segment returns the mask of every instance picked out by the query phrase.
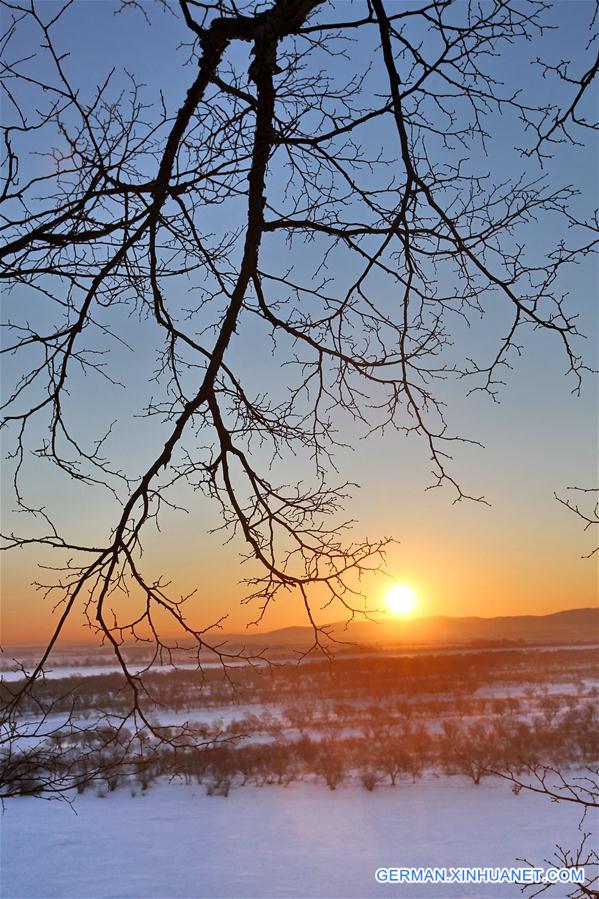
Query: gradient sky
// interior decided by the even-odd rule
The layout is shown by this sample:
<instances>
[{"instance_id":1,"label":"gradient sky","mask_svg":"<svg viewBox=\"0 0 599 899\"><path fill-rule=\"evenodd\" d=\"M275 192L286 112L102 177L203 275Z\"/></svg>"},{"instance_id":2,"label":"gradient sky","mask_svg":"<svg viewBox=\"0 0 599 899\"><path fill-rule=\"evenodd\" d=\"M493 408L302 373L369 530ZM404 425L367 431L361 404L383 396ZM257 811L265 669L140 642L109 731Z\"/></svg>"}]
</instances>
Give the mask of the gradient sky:
<instances>
[{"instance_id":1,"label":"gradient sky","mask_svg":"<svg viewBox=\"0 0 599 899\"><path fill-rule=\"evenodd\" d=\"M394 535L400 543L389 551L387 569L394 579L411 584L420 596L418 615L495 615L548 612L597 603L597 566L580 557L593 547L593 536L553 498L568 485L592 486L598 482L597 383L589 375L580 397L573 395L574 382L565 376L566 362L551 334L529 334L523 357L514 364L498 406L481 393L466 398L463 382L444 387L452 431L481 441L486 449L464 446L455 450L454 470L469 493L485 495L492 507L464 502L454 505L447 489L426 491L431 479L426 447L420 439L393 433L363 441L350 430L346 436L353 449L338 452L339 479L361 484L348 505L357 536ZM71 54L69 65L84 90L90 90L113 65L131 69L153 97L160 86L173 109L180 105L191 77L184 55L174 47L188 36L178 18L157 13L157 25L150 29L139 15L114 15L110 1L76 3L60 35ZM220 535L206 532L218 523L214 508L195 494L183 496L190 513L165 512L160 536L149 532L145 542L148 570L167 573L182 594L198 586L196 623L204 624L228 613L227 630L242 630L256 613L241 604L239 543L223 547ZM117 416L126 421L151 393L142 349L151 335L151 324L123 319L122 325L136 352L114 349L113 361L126 376L127 390L100 394L83 378L70 400L83 432ZM51 561L24 550L4 556L2 572L3 644L33 642L44 639L52 628L51 604L29 585L39 576L34 563ZM48 466L28 459L27 482L30 499L51 509L72 533L105 535L115 517L108 496L90 501L73 482L64 482ZM596 300L597 268L593 260L570 270L567 288L579 313L587 363L597 368L598 328ZM597 196L596 150L560 148L546 170L556 186L573 182L582 189L582 202ZM553 13L560 30L548 34L546 49L575 58L588 28L589 3L560 2ZM515 122L508 116L497 121L487 160L479 160L483 169L515 177L526 165L515 149ZM232 342L229 359L259 387L271 384L276 368L255 366L263 339L248 326ZM155 423L136 418L112 453L120 460L154 458L161 436ZM520 48L501 60L508 86L530 81L540 98L543 85L531 63L539 47ZM260 627L267 629L306 622L299 601L291 595L273 606ZM3 471L3 530L16 526L9 464ZM529 230L531 245L549 247L560 237L548 227ZM380 604L389 581L379 575L365 585L373 606ZM484 331L473 331L480 352L490 345L488 320ZM455 341L473 340L473 332L456 326ZM73 640L86 637L77 622L65 634ZM490 313L497 334L503 334L504 318ZM14 376L13 360L7 360L4 371L7 385ZM386 140L384 130L372 130L373 145ZM16 297L26 310L33 300L23 292ZM340 618L340 612L324 612L321 621ZM308 476L304 459L292 463Z\"/></svg>"}]
</instances>

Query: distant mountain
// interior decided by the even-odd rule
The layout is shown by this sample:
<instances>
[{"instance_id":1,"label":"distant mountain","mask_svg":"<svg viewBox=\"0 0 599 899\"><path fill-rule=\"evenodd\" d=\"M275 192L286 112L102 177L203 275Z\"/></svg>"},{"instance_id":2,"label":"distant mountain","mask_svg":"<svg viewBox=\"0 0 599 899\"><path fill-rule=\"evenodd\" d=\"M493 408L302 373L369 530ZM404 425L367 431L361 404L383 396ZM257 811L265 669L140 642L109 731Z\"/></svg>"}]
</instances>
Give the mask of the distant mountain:
<instances>
[{"instance_id":1,"label":"distant mountain","mask_svg":"<svg viewBox=\"0 0 599 899\"><path fill-rule=\"evenodd\" d=\"M566 610L546 615L519 615L488 618L482 617L457 617L439 616L410 619L383 619L376 621L354 621L347 625L341 621L326 626L333 639L372 646L416 646L480 644L508 642L541 643L599 643L599 607ZM231 643L269 647L304 647L313 641L313 633L310 627L295 626L258 634L233 634L221 637Z\"/></svg>"},{"instance_id":2,"label":"distant mountain","mask_svg":"<svg viewBox=\"0 0 599 899\"><path fill-rule=\"evenodd\" d=\"M382 619L375 621L335 622L325 626L331 637L330 648L335 653L342 651L356 652L380 649L388 650L417 651L457 648L476 648L529 645L599 644L599 606L568 610L546 615L519 615L493 618L440 616L412 619ZM245 648L252 655L266 649L268 657L287 656L294 650L307 651L315 641L312 629L307 626L294 626L266 632L252 632L224 634L219 630L205 637L233 652ZM89 643L63 643L54 655L54 663L69 664L100 666L115 663L110 646L95 646L91 655ZM38 659L40 646L22 646L3 647L9 658ZM126 650L129 661L147 662L147 647L145 643L129 643ZM178 663L189 661L184 649L173 651L173 660ZM212 658L207 651L206 658Z\"/></svg>"}]
</instances>

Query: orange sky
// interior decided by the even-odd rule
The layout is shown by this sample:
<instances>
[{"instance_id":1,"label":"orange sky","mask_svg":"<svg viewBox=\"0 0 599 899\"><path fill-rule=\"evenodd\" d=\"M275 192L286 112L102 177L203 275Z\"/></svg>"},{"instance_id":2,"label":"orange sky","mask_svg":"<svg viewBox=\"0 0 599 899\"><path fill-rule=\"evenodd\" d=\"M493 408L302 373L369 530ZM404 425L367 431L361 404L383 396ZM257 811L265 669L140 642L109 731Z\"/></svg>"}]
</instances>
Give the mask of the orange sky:
<instances>
[{"instance_id":1,"label":"orange sky","mask_svg":"<svg viewBox=\"0 0 599 899\"><path fill-rule=\"evenodd\" d=\"M340 477L361 483L346 509L355 520L355 537L393 535L400 542L389 550L387 569L394 579L411 584L419 594L418 616L539 614L597 604L597 559L580 558L591 550L598 535L584 532L578 519L555 500L553 491L563 492L577 470L581 483L592 483L596 464L596 421L585 406L571 397L566 380L556 371L546 371L542 379L527 378L486 416L476 415L476 429L486 449L464 448L456 452L455 469L465 484L485 494L492 506L463 502L454 505L448 491L425 489L431 483L424 445L395 434L359 443L356 452L339 453ZM238 581L250 572L239 561L242 543L222 547L222 535L206 533L216 523L213 508L194 493L188 504L190 515L168 510L163 514L161 534L148 532L143 563L148 575L170 577L175 596L198 588L188 607L191 622L203 628L227 613L226 630L241 632L258 612L240 603L245 591ZM52 603L29 585L34 578L48 583L53 573L36 570L34 552L23 550L2 554L2 644L37 642L47 638L53 626ZM62 490L65 521L72 534L110 528L106 508L99 506L94 516L82 503L75 485ZM307 622L299 597L288 594L271 606L259 629L266 630ZM363 584L373 608L381 607L388 580L379 574ZM562 428L556 429L551 411L542 409L547 390L560 405ZM64 631L65 638L78 641L89 636L80 626L81 614ZM316 602L317 620L323 623L343 619L343 609L334 606L320 613ZM57 553L47 552L36 559L47 565L58 565ZM534 427L524 428L525 421L534 421Z\"/></svg>"}]
</instances>

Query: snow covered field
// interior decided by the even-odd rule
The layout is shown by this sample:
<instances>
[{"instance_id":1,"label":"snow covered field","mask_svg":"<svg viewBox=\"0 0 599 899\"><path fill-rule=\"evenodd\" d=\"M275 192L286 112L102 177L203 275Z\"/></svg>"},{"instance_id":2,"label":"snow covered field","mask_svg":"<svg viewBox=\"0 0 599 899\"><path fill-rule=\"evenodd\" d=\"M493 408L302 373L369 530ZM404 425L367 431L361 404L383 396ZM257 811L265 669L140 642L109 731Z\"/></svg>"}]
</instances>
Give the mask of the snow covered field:
<instances>
[{"instance_id":1,"label":"snow covered field","mask_svg":"<svg viewBox=\"0 0 599 899\"><path fill-rule=\"evenodd\" d=\"M517 885L377 884L374 873L378 867L513 867L523 858L542 867L553 855L555 843L574 849L580 844L580 807L522 791L516 796L507 782L485 776L478 786L461 774L451 749L460 734L468 736L475 756L488 729L493 746L510 722L521 722L539 752L563 751L580 764L595 718L591 718L598 682L596 662L586 648L576 655L569 649L549 660L545 653L514 656L480 653L445 668L442 657L414 663L419 677L384 657L357 658L355 669L343 662L335 678L317 666L280 672L277 680L240 681L239 692L227 692L217 678L209 679L206 692L199 691L185 671L179 678L165 674L152 683L161 703L149 707L150 719L164 726L200 722L218 732L233 729L232 756L216 755L204 770L196 757L191 767L176 766L166 755L146 770L146 784L129 761L114 792L103 779L67 804L20 796L6 801L0 821L2 857L0 892L1 899L321 899L354 899L379 896L424 899L508 899L522 895ZM107 670L58 666L44 687L50 702L61 695L60 675L78 675L83 682L80 725L94 732L97 707L108 709L101 723L120 722L118 683L88 680ZM408 754L397 786L392 788L380 754L393 750L390 732ZM317 749L321 743L328 763L338 750L345 780L332 792ZM371 793L359 781L373 767L384 782ZM44 733L61 728L64 710L41 722ZM296 779L289 786L261 784L284 771ZM222 781L232 787L227 798L206 793ZM554 886L545 896L554 899L567 896L572 888ZM24 727L14 746L37 744ZM588 815L584 829L598 833L599 820ZM267 742L273 745L270 755L251 750ZM444 743L444 723L458 728ZM175 773L182 778L169 783L167 775ZM410 768L412 755L422 764Z\"/></svg>"},{"instance_id":2,"label":"snow covered field","mask_svg":"<svg viewBox=\"0 0 599 899\"><path fill-rule=\"evenodd\" d=\"M516 796L504 782L486 779L477 787L462 777L426 777L415 784L381 788L371 794L352 784L331 792L323 786L306 782L283 786L247 787L233 790L227 798L205 796L204 787L162 782L154 784L147 794L133 797L121 789L100 800L92 792L76 798L73 809L63 803L22 797L8 802L1 822L3 858L1 888L2 899L190 899L271 899L275 897L348 897L418 897L422 899L506 899L522 895L518 887L506 885L404 885L375 883L374 872L378 866L512 866L520 856L540 864L553 853L553 843L577 844L578 810L525 792ZM554 887L546 896L566 896L564 888Z\"/></svg>"}]
</instances>

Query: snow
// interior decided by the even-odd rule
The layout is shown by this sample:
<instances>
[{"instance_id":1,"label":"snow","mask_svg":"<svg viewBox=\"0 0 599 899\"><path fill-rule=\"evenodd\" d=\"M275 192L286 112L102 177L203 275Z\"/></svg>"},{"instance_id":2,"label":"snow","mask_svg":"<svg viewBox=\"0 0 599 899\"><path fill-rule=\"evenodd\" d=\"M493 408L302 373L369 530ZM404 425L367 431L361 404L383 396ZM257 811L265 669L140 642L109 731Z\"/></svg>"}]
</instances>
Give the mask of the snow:
<instances>
[{"instance_id":1,"label":"snow","mask_svg":"<svg viewBox=\"0 0 599 899\"><path fill-rule=\"evenodd\" d=\"M596 678L588 677L581 678L579 683L573 683L570 674L570 681L560 680L550 683L545 682L541 684L534 682L514 683L494 685L487 685L477 688L473 695L477 698L527 698L530 692L535 699L550 695L573 695L583 698L587 696L593 697L593 691L599 687L599 682Z\"/></svg>"},{"instance_id":2,"label":"snow","mask_svg":"<svg viewBox=\"0 0 599 899\"><path fill-rule=\"evenodd\" d=\"M272 712L272 707L258 703L246 703L242 705L198 706L190 707L182 711L176 711L159 707L154 708L149 716L150 720L161 726L179 726L184 724L195 725L208 725L213 726L219 724L224 727L235 721L240 721L250 716L260 716L268 712L276 719Z\"/></svg>"},{"instance_id":3,"label":"snow","mask_svg":"<svg viewBox=\"0 0 599 899\"><path fill-rule=\"evenodd\" d=\"M516 885L406 885L376 884L373 873L378 866L513 866L519 856L539 864L552 854L554 842L575 846L578 836L576 807L523 792L516 797L504 781L485 779L478 787L460 777L430 777L416 783L380 788L371 794L356 785L341 786L333 793L320 784L301 782L289 786L245 787L232 790L228 798L206 796L202 786L159 782L145 795L132 796L123 788L101 799L91 792L75 798L74 811L66 804L26 797L8 801L2 820L3 865L1 887L2 899L110 899L251 899L397 896L424 899L500 899L522 895ZM553 898L566 895L556 887L547 894Z\"/></svg>"},{"instance_id":4,"label":"snow","mask_svg":"<svg viewBox=\"0 0 599 899\"><path fill-rule=\"evenodd\" d=\"M540 646L495 647L491 648L459 646L455 647L439 645L428 648L418 647L403 651L385 650L381 652L371 652L356 654L344 653L339 657L346 661L351 659L382 658L388 659L427 656L477 655L481 653L490 654L521 653L528 650L540 653L594 649L599 644L593 643L584 644L563 644ZM62 657L58 654L52 658L44 672L46 677L51 679L78 676L92 676L121 673L122 669L112 658L106 655L88 657L84 664L79 661L70 661L68 654ZM16 660L8 658L4 652L5 659L0 657L0 677L8 683L23 678L23 672L16 667ZM197 662L187 662L178 660L176 666L156 663L150 668L154 672L169 672L175 670L198 670ZM288 664L297 663L297 656L292 653L277 655L276 664ZM218 669L222 667L221 662L212 658L202 659L201 668L206 669ZM18 660L26 667L28 674L32 672L38 661L36 657ZM248 663L241 658L227 663L227 667L243 667ZM268 665L268 660L255 658L251 661L253 666ZM130 668L133 673L146 668L131 661ZM494 691L502 687L490 686L488 695L494 695ZM483 690L479 695L485 695Z\"/></svg>"},{"instance_id":5,"label":"snow","mask_svg":"<svg viewBox=\"0 0 599 899\"><path fill-rule=\"evenodd\" d=\"M44 676L48 679L57 679L73 677L103 676L113 674L122 674L122 666L105 664L84 666L78 665L54 665L44 669ZM187 664L181 663L175 667L168 665L155 665L148 669L153 673L169 673L175 670L186 670L190 671L199 670L197 664ZM21 680L23 676L23 670L12 668L0 669L0 677L7 683ZM148 670L145 666L136 665L132 663L129 670L134 675ZM223 667L217 662L202 662L202 669ZM36 667L33 663L25 667L29 676ZM229 665L229 667L242 667L243 663Z\"/></svg>"}]
</instances>

